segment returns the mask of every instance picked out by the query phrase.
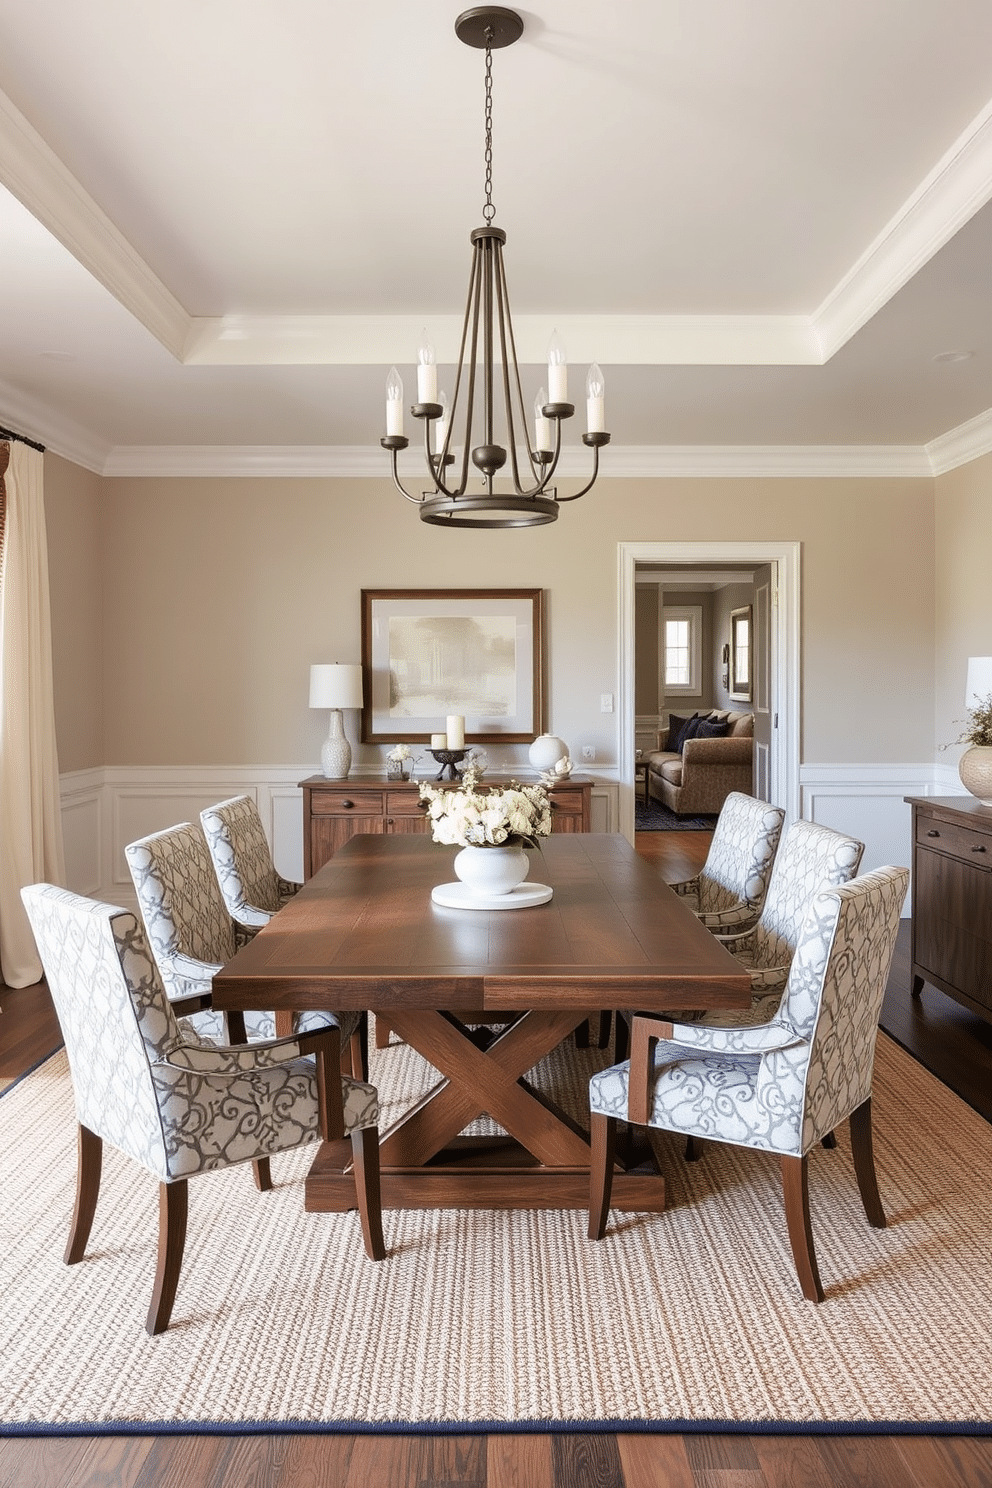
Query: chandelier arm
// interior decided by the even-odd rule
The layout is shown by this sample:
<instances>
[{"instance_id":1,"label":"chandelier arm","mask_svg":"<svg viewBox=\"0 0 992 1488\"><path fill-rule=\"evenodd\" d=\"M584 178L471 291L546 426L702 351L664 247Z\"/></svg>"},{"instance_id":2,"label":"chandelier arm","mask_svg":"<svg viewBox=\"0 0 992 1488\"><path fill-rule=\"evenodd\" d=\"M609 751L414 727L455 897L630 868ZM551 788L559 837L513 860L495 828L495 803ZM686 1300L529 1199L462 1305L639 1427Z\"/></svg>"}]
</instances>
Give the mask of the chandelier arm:
<instances>
[{"instance_id":1,"label":"chandelier arm","mask_svg":"<svg viewBox=\"0 0 992 1488\"><path fill-rule=\"evenodd\" d=\"M418 505L422 505L422 497L411 495L405 488L400 480L398 473L398 449L393 447L390 451L391 461L391 472L393 483L405 499Z\"/></svg>"},{"instance_id":2,"label":"chandelier arm","mask_svg":"<svg viewBox=\"0 0 992 1488\"><path fill-rule=\"evenodd\" d=\"M593 446L594 458L592 475L587 484L574 494L567 496L557 495L556 499L560 503L576 500L588 492L596 482L599 470L599 444Z\"/></svg>"},{"instance_id":3,"label":"chandelier arm","mask_svg":"<svg viewBox=\"0 0 992 1488\"><path fill-rule=\"evenodd\" d=\"M497 246L494 263L497 307L504 402L508 445L510 456L513 485L517 495L532 494L523 492L518 465L511 390L506 324L509 319L504 268L501 249ZM512 339L509 346L509 353L513 354ZM526 423L524 430L526 436Z\"/></svg>"},{"instance_id":4,"label":"chandelier arm","mask_svg":"<svg viewBox=\"0 0 992 1488\"><path fill-rule=\"evenodd\" d=\"M516 440L511 436L511 447L515 487L520 494L536 497L544 492L553 475L560 446L560 420L555 420L558 433L557 447L553 459L541 476L537 473L535 454L531 444L520 378L504 263L501 250L499 256L500 278L501 335L504 345L504 382L508 383L508 364L505 353L505 347L508 342L513 368L518 405L520 409L523 431L532 478L537 483L528 491L523 493L519 480L516 455ZM511 406L511 394L508 385L505 392L509 423L512 429ZM503 331L502 313L504 305L508 334Z\"/></svg>"},{"instance_id":5,"label":"chandelier arm","mask_svg":"<svg viewBox=\"0 0 992 1488\"><path fill-rule=\"evenodd\" d=\"M469 326L477 321L477 311L473 317L473 297L477 302L478 296L477 282L479 261L477 248L473 244L473 255L456 371L444 453L446 453L453 436L458 409L458 402L465 363L465 350L469 332ZM457 490L451 490L442 482L438 481L439 489L449 498L464 494L467 484L473 390L470 385L468 393L469 412ZM474 380L474 374L470 372L470 380ZM475 346L473 341L473 359Z\"/></svg>"}]
</instances>

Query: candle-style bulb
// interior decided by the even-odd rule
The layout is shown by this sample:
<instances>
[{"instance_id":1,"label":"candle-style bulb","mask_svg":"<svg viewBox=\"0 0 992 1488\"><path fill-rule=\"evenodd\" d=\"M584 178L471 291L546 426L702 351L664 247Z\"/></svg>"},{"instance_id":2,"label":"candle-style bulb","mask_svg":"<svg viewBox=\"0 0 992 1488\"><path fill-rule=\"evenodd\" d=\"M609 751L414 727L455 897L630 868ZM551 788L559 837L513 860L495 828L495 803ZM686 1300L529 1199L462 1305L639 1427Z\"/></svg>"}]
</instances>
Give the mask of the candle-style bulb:
<instances>
[{"instance_id":1,"label":"candle-style bulb","mask_svg":"<svg viewBox=\"0 0 992 1488\"><path fill-rule=\"evenodd\" d=\"M548 400L545 388L542 386L537 393L534 404L535 436L535 450L552 450L553 442L551 420L544 416L543 409Z\"/></svg>"},{"instance_id":2,"label":"candle-style bulb","mask_svg":"<svg viewBox=\"0 0 992 1488\"><path fill-rule=\"evenodd\" d=\"M422 331L418 352L418 401L422 403L437 403L437 373L435 348L425 327Z\"/></svg>"},{"instance_id":3,"label":"candle-style bulb","mask_svg":"<svg viewBox=\"0 0 992 1488\"><path fill-rule=\"evenodd\" d=\"M549 402L554 403L567 403L567 360L563 344L555 329L549 342L548 353Z\"/></svg>"},{"instance_id":4,"label":"candle-style bulb","mask_svg":"<svg viewBox=\"0 0 992 1488\"><path fill-rule=\"evenodd\" d=\"M450 411L446 394L443 390L436 401L441 405L442 412L436 422L435 429L435 452L441 455L444 451L444 446L448 431Z\"/></svg>"},{"instance_id":5,"label":"candle-style bulb","mask_svg":"<svg viewBox=\"0 0 992 1488\"><path fill-rule=\"evenodd\" d=\"M605 433L605 379L599 364L593 363L588 370L586 381L587 419L587 433Z\"/></svg>"},{"instance_id":6,"label":"candle-style bulb","mask_svg":"<svg viewBox=\"0 0 992 1488\"><path fill-rule=\"evenodd\" d=\"M403 381L397 369L394 365L389 372L386 383L386 428L387 436L403 436Z\"/></svg>"}]
</instances>

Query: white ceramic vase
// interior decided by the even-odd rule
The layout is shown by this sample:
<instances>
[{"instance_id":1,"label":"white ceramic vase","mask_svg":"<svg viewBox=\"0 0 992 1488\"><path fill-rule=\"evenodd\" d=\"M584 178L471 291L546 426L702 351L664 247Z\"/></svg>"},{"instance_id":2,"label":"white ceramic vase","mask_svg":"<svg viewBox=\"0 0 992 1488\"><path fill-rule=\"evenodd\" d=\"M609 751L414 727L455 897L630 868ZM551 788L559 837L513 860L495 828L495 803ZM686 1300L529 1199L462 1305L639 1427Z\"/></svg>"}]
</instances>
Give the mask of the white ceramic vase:
<instances>
[{"instance_id":1,"label":"white ceramic vase","mask_svg":"<svg viewBox=\"0 0 992 1488\"><path fill-rule=\"evenodd\" d=\"M960 779L969 792L983 804L992 806L992 746L972 745L960 758L958 766Z\"/></svg>"},{"instance_id":2,"label":"white ceramic vase","mask_svg":"<svg viewBox=\"0 0 992 1488\"><path fill-rule=\"evenodd\" d=\"M507 894L526 879L529 869L528 853L518 845L484 847L466 846L454 858L455 873L461 882L481 897L495 897Z\"/></svg>"},{"instance_id":3,"label":"white ceramic vase","mask_svg":"<svg viewBox=\"0 0 992 1488\"><path fill-rule=\"evenodd\" d=\"M528 752L529 761L536 770L551 770L562 759L568 755L568 747L563 740L556 736L548 734L542 734L535 739L530 746Z\"/></svg>"}]
</instances>

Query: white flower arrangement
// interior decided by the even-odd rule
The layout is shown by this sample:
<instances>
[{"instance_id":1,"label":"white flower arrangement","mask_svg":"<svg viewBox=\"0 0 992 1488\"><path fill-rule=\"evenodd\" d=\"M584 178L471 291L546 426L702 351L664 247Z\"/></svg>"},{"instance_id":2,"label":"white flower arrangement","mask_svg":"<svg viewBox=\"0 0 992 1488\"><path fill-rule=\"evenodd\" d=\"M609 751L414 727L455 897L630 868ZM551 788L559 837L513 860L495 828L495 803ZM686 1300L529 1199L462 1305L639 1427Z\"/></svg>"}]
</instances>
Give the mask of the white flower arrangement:
<instances>
[{"instance_id":1,"label":"white flower arrangement","mask_svg":"<svg viewBox=\"0 0 992 1488\"><path fill-rule=\"evenodd\" d=\"M434 841L446 845L487 847L509 846L538 847L540 837L550 835L552 828L552 814L546 790L540 785L522 785L512 781L508 786L478 792L479 773L470 766L463 772L461 789L441 789L425 783L420 784L420 798L429 802L428 814Z\"/></svg>"},{"instance_id":2,"label":"white flower arrangement","mask_svg":"<svg viewBox=\"0 0 992 1488\"><path fill-rule=\"evenodd\" d=\"M397 745L387 753L387 759L396 762L406 762L412 758L412 751L408 745L402 743Z\"/></svg>"}]
</instances>

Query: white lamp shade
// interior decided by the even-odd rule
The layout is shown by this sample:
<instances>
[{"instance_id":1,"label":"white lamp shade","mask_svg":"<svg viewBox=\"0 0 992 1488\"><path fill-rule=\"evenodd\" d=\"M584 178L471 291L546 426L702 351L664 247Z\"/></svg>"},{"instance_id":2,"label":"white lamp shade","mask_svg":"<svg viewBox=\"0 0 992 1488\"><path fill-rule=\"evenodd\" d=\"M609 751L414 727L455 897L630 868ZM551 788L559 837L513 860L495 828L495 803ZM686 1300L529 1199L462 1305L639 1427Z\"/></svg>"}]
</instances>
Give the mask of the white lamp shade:
<instances>
[{"instance_id":1,"label":"white lamp shade","mask_svg":"<svg viewBox=\"0 0 992 1488\"><path fill-rule=\"evenodd\" d=\"M965 706L970 709L978 702L984 701L992 692L992 657L970 657L968 663Z\"/></svg>"},{"instance_id":2,"label":"white lamp shade","mask_svg":"<svg viewBox=\"0 0 992 1488\"><path fill-rule=\"evenodd\" d=\"M364 704L362 668L359 664L311 664L310 678L309 707L314 708L337 709L346 708L362 708Z\"/></svg>"}]
</instances>

